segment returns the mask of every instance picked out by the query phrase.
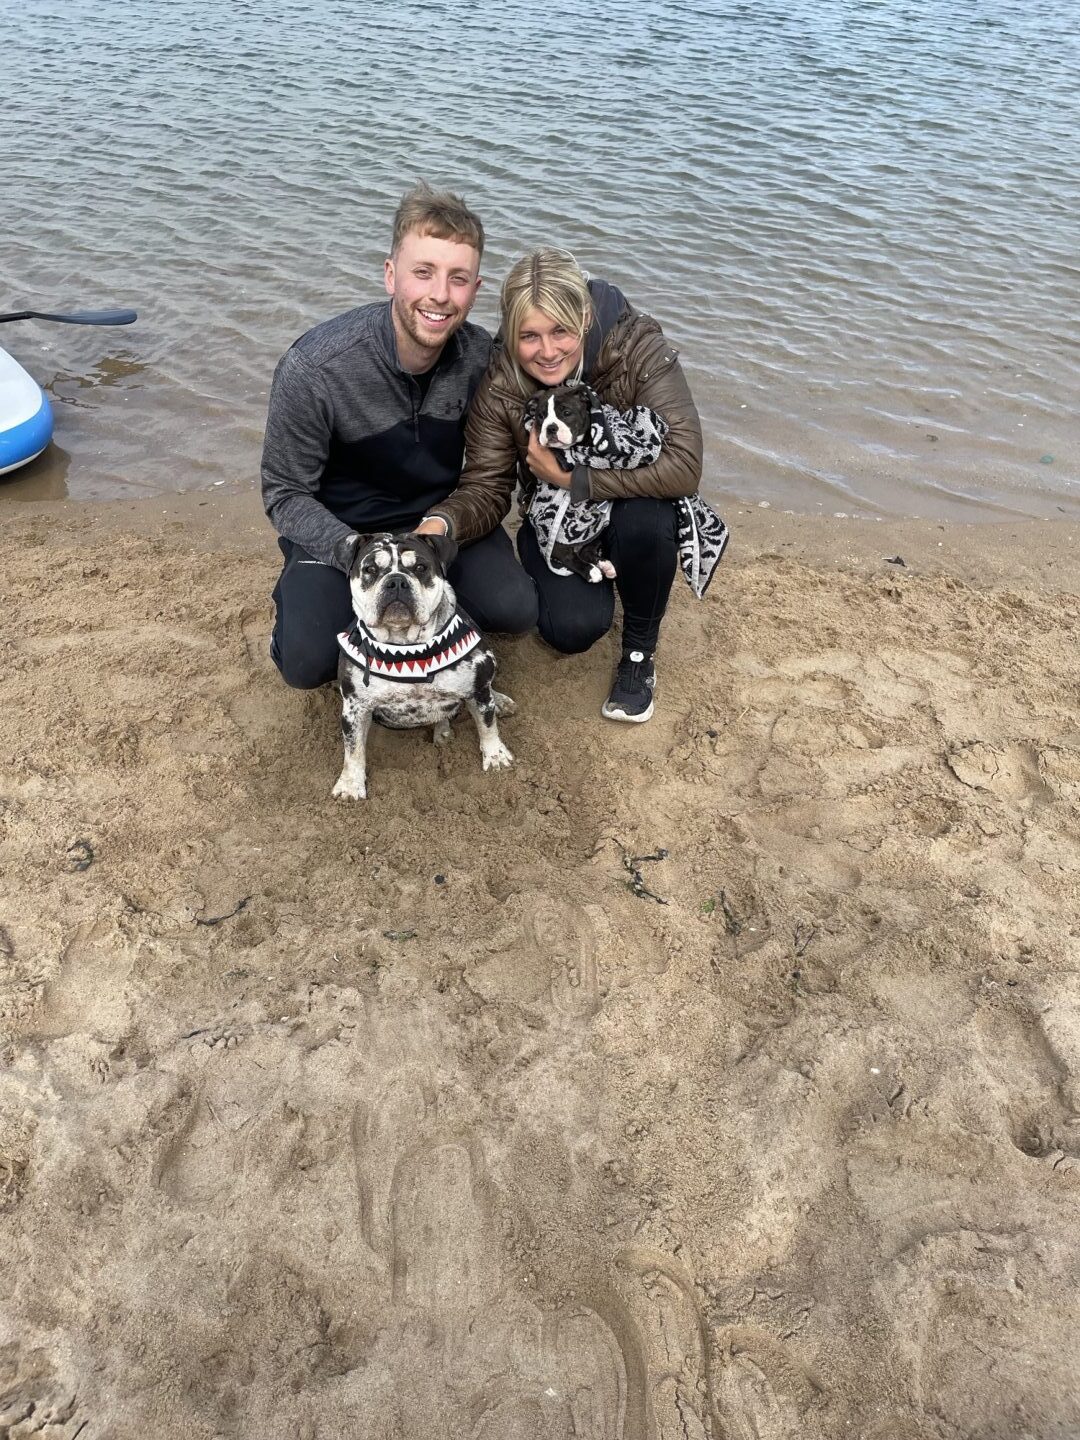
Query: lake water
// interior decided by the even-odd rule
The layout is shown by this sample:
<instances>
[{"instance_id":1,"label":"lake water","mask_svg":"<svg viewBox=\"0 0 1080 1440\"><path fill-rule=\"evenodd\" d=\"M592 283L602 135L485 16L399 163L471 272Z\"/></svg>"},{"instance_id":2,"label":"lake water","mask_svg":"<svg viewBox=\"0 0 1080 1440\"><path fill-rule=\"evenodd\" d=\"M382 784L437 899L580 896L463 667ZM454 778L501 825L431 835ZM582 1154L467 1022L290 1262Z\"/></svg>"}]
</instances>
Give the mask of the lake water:
<instances>
[{"instance_id":1,"label":"lake water","mask_svg":"<svg viewBox=\"0 0 1080 1440\"><path fill-rule=\"evenodd\" d=\"M268 385L278 355L311 323L378 295L391 218L401 191L417 176L461 191L485 219L490 241L475 318L493 327L499 283L513 257L537 243L560 243L658 317L678 345L707 429L706 491L809 513L984 519L1080 514L1077 425L1080 259L1080 9L1075 0L820 0L614 3L601 16L570 3L382 4L114 0L0 1L6 102L0 114L0 308L137 307L139 323L128 331L6 324L0 339L55 397L56 445L44 459L0 484L6 496L98 498L255 485Z\"/></svg>"}]
</instances>

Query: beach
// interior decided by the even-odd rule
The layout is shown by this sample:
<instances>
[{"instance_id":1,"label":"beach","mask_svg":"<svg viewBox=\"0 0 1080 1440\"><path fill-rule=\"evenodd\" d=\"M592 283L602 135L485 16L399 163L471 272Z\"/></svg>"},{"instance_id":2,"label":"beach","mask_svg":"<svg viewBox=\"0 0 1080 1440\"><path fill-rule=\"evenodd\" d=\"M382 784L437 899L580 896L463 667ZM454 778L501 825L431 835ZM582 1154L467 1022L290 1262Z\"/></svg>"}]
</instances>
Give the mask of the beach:
<instances>
[{"instance_id":1,"label":"beach","mask_svg":"<svg viewBox=\"0 0 1080 1440\"><path fill-rule=\"evenodd\" d=\"M484 774L470 721L440 750L426 733L373 732L366 803L330 799L341 761L336 695L288 691L266 653L278 554L254 494L219 500L204 493L136 502L5 505L0 916L0 1437L452 1440L1048 1440L1080 1434L1076 1331L1080 1312L1080 741L1076 525L1060 520L973 526L809 520L750 504L725 507L733 543L703 603L678 581L661 643L656 717L642 728L601 721L614 644L559 658L533 638L495 641L500 679L519 707L501 726L515 768Z\"/></svg>"}]
</instances>

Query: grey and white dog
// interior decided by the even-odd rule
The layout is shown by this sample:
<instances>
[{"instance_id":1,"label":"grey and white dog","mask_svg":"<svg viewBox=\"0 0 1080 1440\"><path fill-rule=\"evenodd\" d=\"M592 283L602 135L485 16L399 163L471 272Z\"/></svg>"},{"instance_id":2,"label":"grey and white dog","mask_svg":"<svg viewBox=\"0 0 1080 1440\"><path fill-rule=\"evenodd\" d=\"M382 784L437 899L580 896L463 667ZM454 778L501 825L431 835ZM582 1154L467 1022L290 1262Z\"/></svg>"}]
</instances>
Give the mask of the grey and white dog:
<instances>
[{"instance_id":1,"label":"grey and white dog","mask_svg":"<svg viewBox=\"0 0 1080 1440\"><path fill-rule=\"evenodd\" d=\"M513 701L491 688L497 662L474 623L461 611L445 572L456 554L456 545L445 537L381 534L362 538L348 574L355 623L341 635L338 680L342 698L343 769L331 793L337 798L366 799L366 743L372 719L393 729L433 726L436 745L450 740L450 722L464 704L478 728L483 770L511 766L513 757L498 735L497 716L513 713Z\"/></svg>"}]
</instances>

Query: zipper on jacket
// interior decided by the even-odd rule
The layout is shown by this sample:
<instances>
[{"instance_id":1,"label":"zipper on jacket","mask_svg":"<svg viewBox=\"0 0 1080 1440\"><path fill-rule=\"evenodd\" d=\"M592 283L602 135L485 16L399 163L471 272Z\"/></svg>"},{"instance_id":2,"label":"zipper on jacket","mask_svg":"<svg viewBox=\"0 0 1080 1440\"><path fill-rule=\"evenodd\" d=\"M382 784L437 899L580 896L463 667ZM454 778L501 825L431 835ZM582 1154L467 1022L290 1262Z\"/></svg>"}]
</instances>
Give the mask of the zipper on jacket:
<instances>
[{"instance_id":1,"label":"zipper on jacket","mask_svg":"<svg viewBox=\"0 0 1080 1440\"><path fill-rule=\"evenodd\" d=\"M424 397L421 393L419 383L411 373L408 377L412 406L414 430L414 439L418 444L420 440L419 420ZM418 404L417 400L418 394L420 397Z\"/></svg>"}]
</instances>

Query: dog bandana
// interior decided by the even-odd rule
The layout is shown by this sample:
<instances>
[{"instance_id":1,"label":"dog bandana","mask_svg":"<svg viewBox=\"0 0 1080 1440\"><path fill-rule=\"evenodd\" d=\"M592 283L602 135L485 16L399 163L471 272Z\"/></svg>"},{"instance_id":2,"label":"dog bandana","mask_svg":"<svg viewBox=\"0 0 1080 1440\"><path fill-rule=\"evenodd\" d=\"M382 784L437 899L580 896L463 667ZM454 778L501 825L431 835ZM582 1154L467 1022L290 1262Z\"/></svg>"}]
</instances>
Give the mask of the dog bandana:
<instances>
[{"instance_id":1,"label":"dog bandana","mask_svg":"<svg viewBox=\"0 0 1080 1440\"><path fill-rule=\"evenodd\" d=\"M364 686L369 685L371 675L411 683L423 682L434 674L455 664L477 647L481 641L480 631L460 608L454 614L447 625L426 643L396 644L377 640L358 618L349 630L338 633L338 642L343 651L364 669Z\"/></svg>"},{"instance_id":2,"label":"dog bandana","mask_svg":"<svg viewBox=\"0 0 1080 1440\"><path fill-rule=\"evenodd\" d=\"M579 464L596 469L632 469L657 461L670 426L660 415L641 405L622 413L601 401L594 391L587 390L590 403L589 440L578 445L552 451L567 472ZM566 575L572 573L552 563L552 550L557 541L576 547L596 539L608 525L612 501L570 501L570 491L539 479L527 513L548 566L555 574ZM678 541L681 571L697 598L703 598L730 536L726 524L697 493L672 501L678 513ZM526 430L532 430L531 417L525 418Z\"/></svg>"}]
</instances>

